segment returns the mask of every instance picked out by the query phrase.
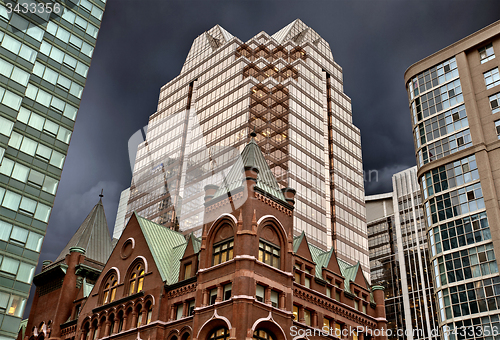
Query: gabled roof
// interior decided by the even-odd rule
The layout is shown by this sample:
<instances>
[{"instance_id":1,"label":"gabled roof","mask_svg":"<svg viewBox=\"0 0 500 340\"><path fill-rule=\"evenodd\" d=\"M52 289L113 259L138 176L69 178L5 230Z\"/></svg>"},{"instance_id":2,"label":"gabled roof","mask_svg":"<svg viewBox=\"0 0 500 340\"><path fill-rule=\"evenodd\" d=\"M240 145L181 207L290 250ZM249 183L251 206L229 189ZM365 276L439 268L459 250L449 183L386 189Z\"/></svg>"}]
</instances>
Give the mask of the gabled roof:
<instances>
[{"instance_id":1,"label":"gabled roof","mask_svg":"<svg viewBox=\"0 0 500 340\"><path fill-rule=\"evenodd\" d=\"M314 42L321 38L318 34L299 19L296 19L291 23L286 26L271 36L279 43L282 44L290 40L297 44L301 44L304 40Z\"/></svg>"},{"instance_id":2,"label":"gabled roof","mask_svg":"<svg viewBox=\"0 0 500 340\"><path fill-rule=\"evenodd\" d=\"M215 193L213 198L230 194L233 191L243 186L244 172L244 167L251 167L258 168L257 183L255 187L261 189L266 193L286 203L286 200L273 173L270 169L259 147L253 138L251 138L250 142L246 145L241 154L228 173L219 189Z\"/></svg>"},{"instance_id":3,"label":"gabled roof","mask_svg":"<svg viewBox=\"0 0 500 340\"><path fill-rule=\"evenodd\" d=\"M180 268L180 260L182 257L187 243L184 236L180 233L141 217L134 212L142 232L146 240L149 249L153 257L162 279L165 283L169 285L178 281L178 276Z\"/></svg>"},{"instance_id":4,"label":"gabled roof","mask_svg":"<svg viewBox=\"0 0 500 340\"><path fill-rule=\"evenodd\" d=\"M101 198L98 203L93 208L73 236L54 262L64 259L66 255L72 247L80 247L86 250L86 257L104 264L106 263L113 249L112 242L110 235Z\"/></svg>"}]
</instances>

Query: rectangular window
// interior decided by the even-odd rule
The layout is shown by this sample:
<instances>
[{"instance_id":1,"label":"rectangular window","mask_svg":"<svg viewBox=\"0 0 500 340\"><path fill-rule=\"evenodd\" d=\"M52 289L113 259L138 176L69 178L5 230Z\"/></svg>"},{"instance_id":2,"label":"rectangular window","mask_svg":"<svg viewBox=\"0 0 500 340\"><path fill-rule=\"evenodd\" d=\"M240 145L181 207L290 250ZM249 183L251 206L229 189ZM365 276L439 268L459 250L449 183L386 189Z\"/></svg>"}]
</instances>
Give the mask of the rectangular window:
<instances>
[{"instance_id":1,"label":"rectangular window","mask_svg":"<svg viewBox=\"0 0 500 340\"><path fill-rule=\"evenodd\" d=\"M354 300L354 308L357 310L359 310L359 302L356 300Z\"/></svg>"},{"instance_id":2,"label":"rectangular window","mask_svg":"<svg viewBox=\"0 0 500 340\"><path fill-rule=\"evenodd\" d=\"M330 298L332 297L332 296L331 292L332 288L328 286L326 288L326 296Z\"/></svg>"},{"instance_id":3,"label":"rectangular window","mask_svg":"<svg viewBox=\"0 0 500 340\"><path fill-rule=\"evenodd\" d=\"M304 286L308 288L310 288L310 278L306 276L305 279Z\"/></svg>"},{"instance_id":4,"label":"rectangular window","mask_svg":"<svg viewBox=\"0 0 500 340\"><path fill-rule=\"evenodd\" d=\"M500 120L496 120L498 121L495 121L495 127L498 138L499 140L500 138Z\"/></svg>"},{"instance_id":5,"label":"rectangular window","mask_svg":"<svg viewBox=\"0 0 500 340\"><path fill-rule=\"evenodd\" d=\"M492 113L496 113L500 112L500 103L499 105L500 97L500 92L489 97L490 104L492 111Z\"/></svg>"},{"instance_id":6,"label":"rectangular window","mask_svg":"<svg viewBox=\"0 0 500 340\"><path fill-rule=\"evenodd\" d=\"M490 42L490 44L486 46L479 49L478 51L480 56L481 64L485 63L495 58L495 56L492 44Z\"/></svg>"},{"instance_id":7,"label":"rectangular window","mask_svg":"<svg viewBox=\"0 0 500 340\"><path fill-rule=\"evenodd\" d=\"M191 273L192 267L191 263L187 264L186 264L184 268L184 280L191 278Z\"/></svg>"},{"instance_id":8,"label":"rectangular window","mask_svg":"<svg viewBox=\"0 0 500 340\"><path fill-rule=\"evenodd\" d=\"M278 308L279 306L279 293L277 291L271 290L271 303L273 307Z\"/></svg>"},{"instance_id":9,"label":"rectangular window","mask_svg":"<svg viewBox=\"0 0 500 340\"><path fill-rule=\"evenodd\" d=\"M216 243L213 248L213 265L216 265L230 260L233 259L233 251L234 241L231 237L231 239Z\"/></svg>"},{"instance_id":10,"label":"rectangular window","mask_svg":"<svg viewBox=\"0 0 500 340\"><path fill-rule=\"evenodd\" d=\"M326 326L326 329L330 330L330 320L328 318L324 318L323 321L323 330Z\"/></svg>"},{"instance_id":11,"label":"rectangular window","mask_svg":"<svg viewBox=\"0 0 500 340\"><path fill-rule=\"evenodd\" d=\"M261 285L257 285L256 288L256 300L260 302L264 302L265 294L265 287Z\"/></svg>"},{"instance_id":12,"label":"rectangular window","mask_svg":"<svg viewBox=\"0 0 500 340\"><path fill-rule=\"evenodd\" d=\"M195 300L193 300L189 302L189 316L190 316L194 315L195 305Z\"/></svg>"},{"instance_id":13,"label":"rectangular window","mask_svg":"<svg viewBox=\"0 0 500 340\"><path fill-rule=\"evenodd\" d=\"M304 321L306 325L311 326L311 313L310 311L305 309L304 312Z\"/></svg>"},{"instance_id":14,"label":"rectangular window","mask_svg":"<svg viewBox=\"0 0 500 340\"><path fill-rule=\"evenodd\" d=\"M363 303L362 306L362 312L366 314L367 312L367 305Z\"/></svg>"},{"instance_id":15,"label":"rectangular window","mask_svg":"<svg viewBox=\"0 0 500 340\"><path fill-rule=\"evenodd\" d=\"M293 306L293 316L295 321L296 321L300 320L298 318L299 311L298 306L294 305Z\"/></svg>"},{"instance_id":16,"label":"rectangular window","mask_svg":"<svg viewBox=\"0 0 500 340\"><path fill-rule=\"evenodd\" d=\"M266 242L261 239L259 242L259 261L263 262L272 266L279 269L280 267L280 247L271 243L267 242Z\"/></svg>"},{"instance_id":17,"label":"rectangular window","mask_svg":"<svg viewBox=\"0 0 500 340\"><path fill-rule=\"evenodd\" d=\"M217 297L217 288L213 288L215 289L211 289L209 293L209 305L211 305L215 304Z\"/></svg>"},{"instance_id":18,"label":"rectangular window","mask_svg":"<svg viewBox=\"0 0 500 340\"><path fill-rule=\"evenodd\" d=\"M177 304L176 313L176 320L178 320L182 318L183 312L183 304L179 304L178 306Z\"/></svg>"},{"instance_id":19,"label":"rectangular window","mask_svg":"<svg viewBox=\"0 0 500 340\"><path fill-rule=\"evenodd\" d=\"M494 87L500 84L500 78L499 71L498 67L496 68L484 73L484 77L486 85L486 88L489 89Z\"/></svg>"},{"instance_id":20,"label":"rectangular window","mask_svg":"<svg viewBox=\"0 0 500 340\"><path fill-rule=\"evenodd\" d=\"M230 283L226 285L224 285L223 290L223 300L229 300L231 298L232 290L232 284Z\"/></svg>"}]
</instances>

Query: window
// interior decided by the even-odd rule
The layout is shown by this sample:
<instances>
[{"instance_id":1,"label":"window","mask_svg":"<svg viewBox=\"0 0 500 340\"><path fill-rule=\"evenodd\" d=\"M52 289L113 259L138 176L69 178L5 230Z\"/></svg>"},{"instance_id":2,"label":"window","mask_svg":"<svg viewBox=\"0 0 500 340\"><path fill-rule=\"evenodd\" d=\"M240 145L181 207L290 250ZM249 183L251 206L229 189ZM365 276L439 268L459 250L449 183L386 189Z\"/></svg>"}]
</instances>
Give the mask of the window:
<instances>
[{"instance_id":1,"label":"window","mask_svg":"<svg viewBox=\"0 0 500 340\"><path fill-rule=\"evenodd\" d=\"M297 321L299 320L298 316L299 312L299 310L298 306L294 305L293 306L293 312L294 320Z\"/></svg>"},{"instance_id":2,"label":"window","mask_svg":"<svg viewBox=\"0 0 500 340\"><path fill-rule=\"evenodd\" d=\"M217 297L217 288L214 288L210 290L209 295L209 305L211 305L215 304Z\"/></svg>"},{"instance_id":3,"label":"window","mask_svg":"<svg viewBox=\"0 0 500 340\"><path fill-rule=\"evenodd\" d=\"M357 331L353 331L353 340L358 340L358 335Z\"/></svg>"},{"instance_id":4,"label":"window","mask_svg":"<svg viewBox=\"0 0 500 340\"><path fill-rule=\"evenodd\" d=\"M256 288L256 300L260 302L264 302L265 296L265 287L261 285L257 285Z\"/></svg>"},{"instance_id":5,"label":"window","mask_svg":"<svg viewBox=\"0 0 500 340\"><path fill-rule=\"evenodd\" d=\"M221 328L212 332L208 338L210 340L228 340L229 338L229 332L227 328Z\"/></svg>"},{"instance_id":6,"label":"window","mask_svg":"<svg viewBox=\"0 0 500 340\"><path fill-rule=\"evenodd\" d=\"M305 309L304 312L304 321L306 325L311 326L311 313L310 311Z\"/></svg>"},{"instance_id":7,"label":"window","mask_svg":"<svg viewBox=\"0 0 500 340\"><path fill-rule=\"evenodd\" d=\"M226 285L224 285L223 290L223 300L229 300L231 298L232 288L232 284L230 283Z\"/></svg>"},{"instance_id":8,"label":"window","mask_svg":"<svg viewBox=\"0 0 500 340\"><path fill-rule=\"evenodd\" d=\"M195 304L195 300L193 300L189 302L189 316L195 315L194 314Z\"/></svg>"},{"instance_id":9,"label":"window","mask_svg":"<svg viewBox=\"0 0 500 340\"><path fill-rule=\"evenodd\" d=\"M234 241L232 237L231 239L225 240L214 244L213 251L213 265L216 265L230 260L233 259L233 251Z\"/></svg>"},{"instance_id":10,"label":"window","mask_svg":"<svg viewBox=\"0 0 500 340\"><path fill-rule=\"evenodd\" d=\"M294 265L295 269L294 273L295 281L295 282L300 283L301 283L301 273L298 271L302 269L301 268L299 264L296 264Z\"/></svg>"},{"instance_id":11,"label":"window","mask_svg":"<svg viewBox=\"0 0 500 340\"><path fill-rule=\"evenodd\" d=\"M191 263L184 265L184 280L191 278L191 273L192 267Z\"/></svg>"},{"instance_id":12,"label":"window","mask_svg":"<svg viewBox=\"0 0 500 340\"><path fill-rule=\"evenodd\" d=\"M500 120L496 120L498 121L495 121L495 125L496 133L498 137L499 140L500 138Z\"/></svg>"},{"instance_id":13,"label":"window","mask_svg":"<svg viewBox=\"0 0 500 340\"><path fill-rule=\"evenodd\" d=\"M500 84L500 78L499 71L498 67L496 68L484 73L484 77L486 85L486 88L489 89L494 87Z\"/></svg>"},{"instance_id":14,"label":"window","mask_svg":"<svg viewBox=\"0 0 500 340\"><path fill-rule=\"evenodd\" d=\"M176 320L178 320L182 318L183 314L183 304L181 303L182 304L178 304L176 308Z\"/></svg>"},{"instance_id":15,"label":"window","mask_svg":"<svg viewBox=\"0 0 500 340\"><path fill-rule=\"evenodd\" d=\"M280 247L271 243L268 242L261 239L259 242L259 261L263 262L272 266L279 269L280 267Z\"/></svg>"},{"instance_id":16,"label":"window","mask_svg":"<svg viewBox=\"0 0 500 340\"><path fill-rule=\"evenodd\" d=\"M336 337L340 338L342 334L342 325L338 324L340 323L335 323L334 325L334 329L335 329L334 333Z\"/></svg>"},{"instance_id":17,"label":"window","mask_svg":"<svg viewBox=\"0 0 500 340\"><path fill-rule=\"evenodd\" d=\"M480 56L481 64L485 63L495 58L495 56L492 44L490 44L478 50Z\"/></svg>"},{"instance_id":18,"label":"window","mask_svg":"<svg viewBox=\"0 0 500 340\"><path fill-rule=\"evenodd\" d=\"M363 303L362 306L362 312L366 314L367 312L367 304Z\"/></svg>"},{"instance_id":19,"label":"window","mask_svg":"<svg viewBox=\"0 0 500 340\"><path fill-rule=\"evenodd\" d=\"M129 295L142 291L143 289L144 278L145 272L143 268L142 264L138 264L134 269L130 277L129 284Z\"/></svg>"},{"instance_id":20,"label":"window","mask_svg":"<svg viewBox=\"0 0 500 340\"><path fill-rule=\"evenodd\" d=\"M266 331L261 329L257 330L256 330L253 335L253 339L264 340L274 340L274 337Z\"/></svg>"},{"instance_id":21,"label":"window","mask_svg":"<svg viewBox=\"0 0 500 340\"><path fill-rule=\"evenodd\" d=\"M496 113L500 112L500 107L499 103L500 99L500 92L489 97L490 104L492 111L492 113Z\"/></svg>"},{"instance_id":22,"label":"window","mask_svg":"<svg viewBox=\"0 0 500 340\"><path fill-rule=\"evenodd\" d=\"M114 301L116 296L117 282L116 276L113 273L106 281L104 288L102 302L103 305L110 302Z\"/></svg>"},{"instance_id":23,"label":"window","mask_svg":"<svg viewBox=\"0 0 500 340\"><path fill-rule=\"evenodd\" d=\"M271 303L273 307L278 308L279 304L279 293L277 291L271 290Z\"/></svg>"},{"instance_id":24,"label":"window","mask_svg":"<svg viewBox=\"0 0 500 340\"><path fill-rule=\"evenodd\" d=\"M323 328L324 330L326 326L326 329L330 330L330 323L331 325L330 319L326 318L323 318Z\"/></svg>"},{"instance_id":25,"label":"window","mask_svg":"<svg viewBox=\"0 0 500 340\"><path fill-rule=\"evenodd\" d=\"M354 300L354 308L357 310L359 310L359 302L356 300Z\"/></svg>"}]
</instances>

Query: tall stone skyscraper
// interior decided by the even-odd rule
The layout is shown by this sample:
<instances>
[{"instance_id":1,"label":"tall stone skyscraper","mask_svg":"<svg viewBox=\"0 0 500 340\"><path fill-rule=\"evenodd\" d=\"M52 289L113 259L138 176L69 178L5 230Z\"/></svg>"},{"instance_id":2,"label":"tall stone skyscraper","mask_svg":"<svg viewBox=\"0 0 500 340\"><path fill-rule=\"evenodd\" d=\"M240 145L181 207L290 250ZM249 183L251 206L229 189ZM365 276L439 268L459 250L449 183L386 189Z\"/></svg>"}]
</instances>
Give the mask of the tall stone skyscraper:
<instances>
[{"instance_id":1,"label":"tall stone skyscraper","mask_svg":"<svg viewBox=\"0 0 500 340\"><path fill-rule=\"evenodd\" d=\"M204 185L215 183L224 184L224 175L237 158L253 130L257 134L256 140L281 187L293 187L298 191L293 221L296 233L305 232L311 242L322 248L335 247L339 258L352 263L359 261L364 271L369 275L360 135L359 130L352 124L351 101L343 92L342 69L334 60L328 43L312 29L298 19L271 36L263 31L244 43L217 25L195 39L179 75L161 88L157 111L149 119L146 139L138 148L130 191L126 221L134 211L156 222L184 232L199 232L203 222L204 202Z\"/></svg>"},{"instance_id":2,"label":"tall stone skyscraper","mask_svg":"<svg viewBox=\"0 0 500 340\"><path fill-rule=\"evenodd\" d=\"M0 5L0 340L16 338L32 281L64 163L91 60L105 5L105 0L68 0L43 3L32 0L11 1L5 0Z\"/></svg>"},{"instance_id":3,"label":"tall stone skyscraper","mask_svg":"<svg viewBox=\"0 0 500 340\"><path fill-rule=\"evenodd\" d=\"M410 66L405 74L411 112L418 169L417 175L422 192L437 308L443 339L497 339L500 332L500 279L496 258L500 253L500 116L499 112L500 86L499 68L500 58L496 58L496 53L500 53L500 20L483 29ZM457 332L447 333L448 328Z\"/></svg>"}]
</instances>

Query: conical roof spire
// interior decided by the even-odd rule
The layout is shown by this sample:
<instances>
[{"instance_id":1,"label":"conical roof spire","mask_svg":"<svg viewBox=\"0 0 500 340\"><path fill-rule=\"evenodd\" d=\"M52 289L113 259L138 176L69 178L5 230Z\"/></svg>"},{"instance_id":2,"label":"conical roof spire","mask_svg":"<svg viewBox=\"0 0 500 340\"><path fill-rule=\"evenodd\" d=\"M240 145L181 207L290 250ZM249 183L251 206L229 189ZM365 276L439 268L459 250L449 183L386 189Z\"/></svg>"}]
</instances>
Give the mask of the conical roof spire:
<instances>
[{"instance_id":1,"label":"conical roof spire","mask_svg":"<svg viewBox=\"0 0 500 340\"><path fill-rule=\"evenodd\" d=\"M85 249L87 258L97 261L104 264L107 262L112 250L112 241L110 236L102 201L102 190L101 192L99 202L95 205L68 243L64 248L57 258L56 262L65 258L66 254L69 254L70 248L77 247Z\"/></svg>"}]
</instances>

